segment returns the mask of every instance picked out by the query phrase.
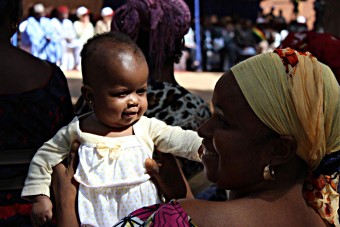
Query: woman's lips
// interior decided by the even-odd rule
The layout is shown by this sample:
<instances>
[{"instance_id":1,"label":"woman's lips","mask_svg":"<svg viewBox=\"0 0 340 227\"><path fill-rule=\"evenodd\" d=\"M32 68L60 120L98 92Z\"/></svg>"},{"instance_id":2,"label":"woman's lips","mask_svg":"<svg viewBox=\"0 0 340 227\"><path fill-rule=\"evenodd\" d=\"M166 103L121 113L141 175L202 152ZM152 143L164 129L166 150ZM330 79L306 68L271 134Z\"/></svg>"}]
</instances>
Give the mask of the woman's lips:
<instances>
[{"instance_id":1,"label":"woman's lips","mask_svg":"<svg viewBox=\"0 0 340 227\"><path fill-rule=\"evenodd\" d=\"M212 157L218 157L218 154L215 152L205 148L204 146L203 155L203 156Z\"/></svg>"}]
</instances>

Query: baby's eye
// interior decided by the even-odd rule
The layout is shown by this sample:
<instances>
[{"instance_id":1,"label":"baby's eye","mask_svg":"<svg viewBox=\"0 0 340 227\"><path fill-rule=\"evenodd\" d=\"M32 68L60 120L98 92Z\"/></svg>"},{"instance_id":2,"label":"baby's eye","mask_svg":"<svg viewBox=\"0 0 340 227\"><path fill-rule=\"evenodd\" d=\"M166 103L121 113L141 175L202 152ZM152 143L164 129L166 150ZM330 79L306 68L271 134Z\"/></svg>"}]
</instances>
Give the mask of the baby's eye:
<instances>
[{"instance_id":1,"label":"baby's eye","mask_svg":"<svg viewBox=\"0 0 340 227\"><path fill-rule=\"evenodd\" d=\"M128 92L118 92L111 95L114 97L121 98L122 98L126 97L128 94Z\"/></svg>"},{"instance_id":2,"label":"baby's eye","mask_svg":"<svg viewBox=\"0 0 340 227\"><path fill-rule=\"evenodd\" d=\"M144 95L146 93L146 89L144 88L142 89L137 90L137 94L142 95Z\"/></svg>"}]
</instances>

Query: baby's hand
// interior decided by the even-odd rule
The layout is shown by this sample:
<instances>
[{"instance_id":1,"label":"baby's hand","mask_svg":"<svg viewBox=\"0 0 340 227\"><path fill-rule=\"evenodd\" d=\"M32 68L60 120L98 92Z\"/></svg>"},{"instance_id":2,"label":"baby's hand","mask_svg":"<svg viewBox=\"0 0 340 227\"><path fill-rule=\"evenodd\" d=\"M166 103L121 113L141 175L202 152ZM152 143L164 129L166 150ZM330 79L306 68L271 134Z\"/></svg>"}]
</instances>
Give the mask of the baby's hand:
<instances>
[{"instance_id":1,"label":"baby's hand","mask_svg":"<svg viewBox=\"0 0 340 227\"><path fill-rule=\"evenodd\" d=\"M49 197L48 196L40 195L39 195L34 197L33 202L31 217L31 219L33 226L40 226L44 225L48 223L52 220L52 203Z\"/></svg>"}]
</instances>

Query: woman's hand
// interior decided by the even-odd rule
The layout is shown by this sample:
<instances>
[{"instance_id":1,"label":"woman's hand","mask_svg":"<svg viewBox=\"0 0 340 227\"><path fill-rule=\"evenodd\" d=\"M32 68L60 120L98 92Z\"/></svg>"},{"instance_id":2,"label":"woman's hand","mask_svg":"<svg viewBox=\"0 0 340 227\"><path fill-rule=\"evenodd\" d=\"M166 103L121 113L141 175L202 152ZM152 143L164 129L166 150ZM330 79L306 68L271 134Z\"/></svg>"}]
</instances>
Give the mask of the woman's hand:
<instances>
[{"instance_id":1,"label":"woman's hand","mask_svg":"<svg viewBox=\"0 0 340 227\"><path fill-rule=\"evenodd\" d=\"M59 164L53 168L52 181L52 187L55 199L56 207L56 220L57 226L64 227L73 227L80 226L80 223L78 219L77 202L78 182L75 181L73 177L79 161L78 154L79 142L75 140L72 144L70 152L69 157Z\"/></svg>"},{"instance_id":2,"label":"woman's hand","mask_svg":"<svg viewBox=\"0 0 340 227\"><path fill-rule=\"evenodd\" d=\"M188 198L194 198L188 183L181 169L177 159L171 154L166 153L162 153L158 151L155 151L155 159L149 159L151 158L146 159L145 164L146 169L148 174L151 176L151 180L154 182L158 189L164 197L166 201L170 201L171 199Z\"/></svg>"}]
</instances>

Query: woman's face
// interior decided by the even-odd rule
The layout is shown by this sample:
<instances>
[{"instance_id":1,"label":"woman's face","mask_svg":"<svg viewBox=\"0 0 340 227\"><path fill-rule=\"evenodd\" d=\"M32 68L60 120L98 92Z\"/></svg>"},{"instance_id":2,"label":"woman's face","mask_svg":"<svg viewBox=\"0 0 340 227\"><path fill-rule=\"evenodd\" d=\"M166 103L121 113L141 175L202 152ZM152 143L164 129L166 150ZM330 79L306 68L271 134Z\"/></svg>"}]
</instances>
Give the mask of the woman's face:
<instances>
[{"instance_id":1,"label":"woman's face","mask_svg":"<svg viewBox=\"0 0 340 227\"><path fill-rule=\"evenodd\" d=\"M249 106L240 89L232 73L229 73L222 76L216 85L212 101L214 109L213 116L199 128L198 133L203 139L204 152L202 156L202 160L205 168L205 174L208 179L222 188L234 190L240 188L245 188L263 181L263 168L268 162L266 154L270 148L270 144L266 139L266 135L271 132L257 117Z\"/></svg>"}]
</instances>

